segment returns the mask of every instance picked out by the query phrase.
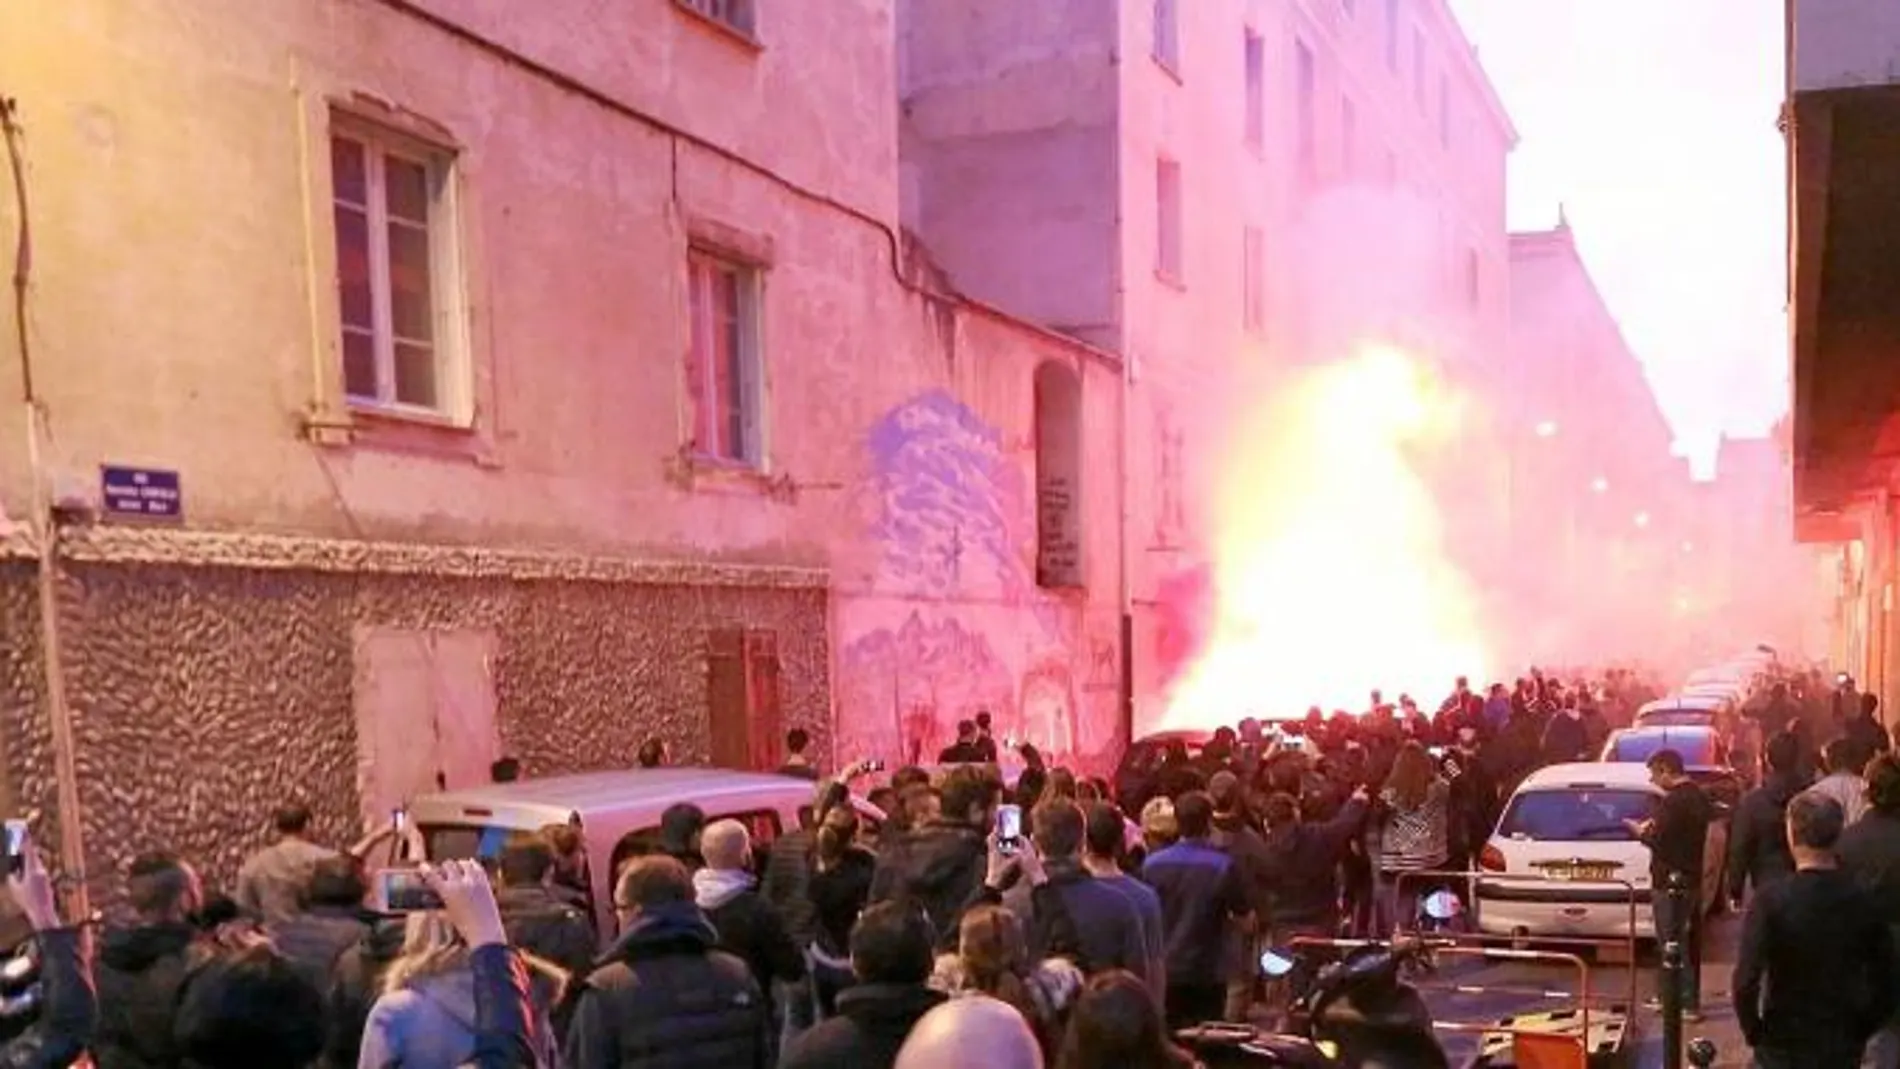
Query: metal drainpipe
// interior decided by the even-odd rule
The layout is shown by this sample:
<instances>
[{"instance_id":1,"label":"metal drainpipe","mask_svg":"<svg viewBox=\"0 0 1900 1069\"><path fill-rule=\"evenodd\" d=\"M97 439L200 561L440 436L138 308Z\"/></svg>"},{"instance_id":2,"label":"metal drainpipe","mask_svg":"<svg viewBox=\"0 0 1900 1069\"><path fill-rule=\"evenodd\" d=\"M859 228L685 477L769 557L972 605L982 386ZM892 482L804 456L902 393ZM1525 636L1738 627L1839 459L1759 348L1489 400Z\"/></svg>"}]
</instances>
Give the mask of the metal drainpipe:
<instances>
[{"instance_id":1,"label":"metal drainpipe","mask_svg":"<svg viewBox=\"0 0 1900 1069\"><path fill-rule=\"evenodd\" d=\"M84 871L83 820L79 799L73 729L65 692L58 623L58 525L54 515L52 490L40 447L46 439L45 415L34 377L28 316L32 253L28 195L16 104L0 96L0 134L13 181L19 228L12 282L14 310L26 419L28 459L33 488L30 524L39 558L38 583L42 670L54 752L59 813L61 869L68 878L67 917L77 919L91 914ZM18 812L9 788L5 795L8 816ZM5 768L0 765L0 782L5 780Z\"/></svg>"},{"instance_id":2,"label":"metal drainpipe","mask_svg":"<svg viewBox=\"0 0 1900 1069\"><path fill-rule=\"evenodd\" d=\"M1129 479L1130 419L1134 376L1134 357L1127 336L1125 256L1116 255L1112 312L1121 336L1117 348L1121 357L1118 382L1116 472L1118 519L1118 571L1120 670L1120 733L1123 744L1132 744L1135 706L1135 673L1133 597L1131 556L1131 529ZM1117 171L1116 183L1114 229L1118 242L1123 239L1124 212L1122 202L1121 174ZM1110 55L1111 83L1119 85L1122 49L1118 40ZM1120 122L1120 108L1115 121Z\"/></svg>"}]
</instances>

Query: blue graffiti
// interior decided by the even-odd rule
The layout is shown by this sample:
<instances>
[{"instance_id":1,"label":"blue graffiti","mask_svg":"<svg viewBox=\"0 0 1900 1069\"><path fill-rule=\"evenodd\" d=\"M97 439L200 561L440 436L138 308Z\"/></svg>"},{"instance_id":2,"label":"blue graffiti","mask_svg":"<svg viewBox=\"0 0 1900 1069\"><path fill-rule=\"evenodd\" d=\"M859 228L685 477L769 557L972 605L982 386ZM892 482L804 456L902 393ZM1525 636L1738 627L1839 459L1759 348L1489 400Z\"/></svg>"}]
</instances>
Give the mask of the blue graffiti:
<instances>
[{"instance_id":1,"label":"blue graffiti","mask_svg":"<svg viewBox=\"0 0 1900 1069\"><path fill-rule=\"evenodd\" d=\"M1007 456L1001 433L944 390L932 390L891 411L871 428L867 443L878 510L870 535L884 557L879 583L885 593L946 597L961 591L966 580L995 579L1007 600L1023 599L1034 591L1034 579L1020 546L1033 537L1031 497L1023 470Z\"/></svg>"}]
</instances>

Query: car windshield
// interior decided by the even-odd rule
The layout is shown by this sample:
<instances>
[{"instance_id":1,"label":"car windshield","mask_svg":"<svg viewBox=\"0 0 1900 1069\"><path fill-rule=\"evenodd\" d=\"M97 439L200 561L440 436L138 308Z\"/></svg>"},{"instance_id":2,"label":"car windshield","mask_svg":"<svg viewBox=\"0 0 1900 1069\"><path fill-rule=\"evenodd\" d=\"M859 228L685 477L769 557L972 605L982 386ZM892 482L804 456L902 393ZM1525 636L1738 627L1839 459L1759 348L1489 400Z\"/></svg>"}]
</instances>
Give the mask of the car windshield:
<instances>
[{"instance_id":1,"label":"car windshield","mask_svg":"<svg viewBox=\"0 0 1900 1069\"><path fill-rule=\"evenodd\" d=\"M499 859L503 849L516 830L497 826L434 824L421 824L418 829L422 837L427 858L432 861L476 859L491 861Z\"/></svg>"},{"instance_id":2,"label":"car windshield","mask_svg":"<svg viewBox=\"0 0 1900 1069\"><path fill-rule=\"evenodd\" d=\"M1642 714L1637 718L1640 724L1646 726L1706 726L1712 724L1715 714L1711 711L1683 709L1673 709L1659 710Z\"/></svg>"},{"instance_id":3,"label":"car windshield","mask_svg":"<svg viewBox=\"0 0 1900 1069\"><path fill-rule=\"evenodd\" d=\"M1707 734L1685 735L1662 732L1639 732L1617 736L1613 743L1607 760L1624 763L1642 763L1663 749L1675 750L1688 766L1711 766L1715 764L1713 752L1713 737Z\"/></svg>"},{"instance_id":4,"label":"car windshield","mask_svg":"<svg viewBox=\"0 0 1900 1069\"><path fill-rule=\"evenodd\" d=\"M1498 833L1501 837L1537 841L1630 841L1634 838L1624 821L1649 819L1654 809L1655 796L1652 792L1632 789L1562 789L1526 791L1515 796L1501 820Z\"/></svg>"}]
</instances>

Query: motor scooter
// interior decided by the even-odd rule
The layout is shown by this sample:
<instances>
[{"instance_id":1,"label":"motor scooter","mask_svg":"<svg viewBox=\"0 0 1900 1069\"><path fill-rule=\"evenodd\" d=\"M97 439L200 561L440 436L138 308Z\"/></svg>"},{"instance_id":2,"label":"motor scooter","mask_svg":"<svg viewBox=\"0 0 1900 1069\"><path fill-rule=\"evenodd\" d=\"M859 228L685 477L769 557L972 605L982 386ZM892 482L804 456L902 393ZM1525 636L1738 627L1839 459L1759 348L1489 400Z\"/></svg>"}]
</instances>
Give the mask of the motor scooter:
<instances>
[{"instance_id":1,"label":"motor scooter","mask_svg":"<svg viewBox=\"0 0 1900 1069\"><path fill-rule=\"evenodd\" d=\"M1407 939L1384 944L1367 944L1353 948L1338 960L1314 967L1312 954L1275 947L1262 953L1260 965L1267 977L1291 980L1296 990L1283 1033L1270 1033L1245 1025L1211 1023L1177 1032L1174 1037L1209 1069L1251 1069L1271 1066L1292 1069L1451 1069L1451 1062L1436 1037L1432 1011L1405 976L1408 967L1431 969L1432 939ZM1463 907L1455 895L1443 890L1426 897L1425 909L1441 922L1452 919ZM1713 1065L1717 1053L1713 1044L1701 1038L1687 1045L1687 1060L1699 1069ZM1480 1058L1472 1066L1492 1066L1500 1063Z\"/></svg>"}]
</instances>

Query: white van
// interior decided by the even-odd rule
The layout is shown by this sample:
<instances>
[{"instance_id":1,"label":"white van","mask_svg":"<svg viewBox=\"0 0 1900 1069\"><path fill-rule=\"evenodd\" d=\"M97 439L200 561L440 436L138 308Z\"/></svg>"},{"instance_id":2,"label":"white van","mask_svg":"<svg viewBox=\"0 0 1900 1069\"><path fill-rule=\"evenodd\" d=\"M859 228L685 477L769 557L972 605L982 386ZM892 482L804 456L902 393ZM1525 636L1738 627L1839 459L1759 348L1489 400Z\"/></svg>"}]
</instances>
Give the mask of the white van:
<instances>
[{"instance_id":1,"label":"white van","mask_svg":"<svg viewBox=\"0 0 1900 1069\"><path fill-rule=\"evenodd\" d=\"M737 819L749 827L756 854L762 859L775 838L794 828L816 802L819 783L791 776L707 768L684 767L643 770L621 770L528 780L417 797L407 807L408 817L427 860L495 859L515 834L532 834L549 825L571 824L581 830L596 927L604 946L617 932L610 881L626 858L652 851L657 845L661 815L675 803L690 802L702 808L708 820ZM871 828L882 823L885 814L854 795L852 805Z\"/></svg>"}]
</instances>

